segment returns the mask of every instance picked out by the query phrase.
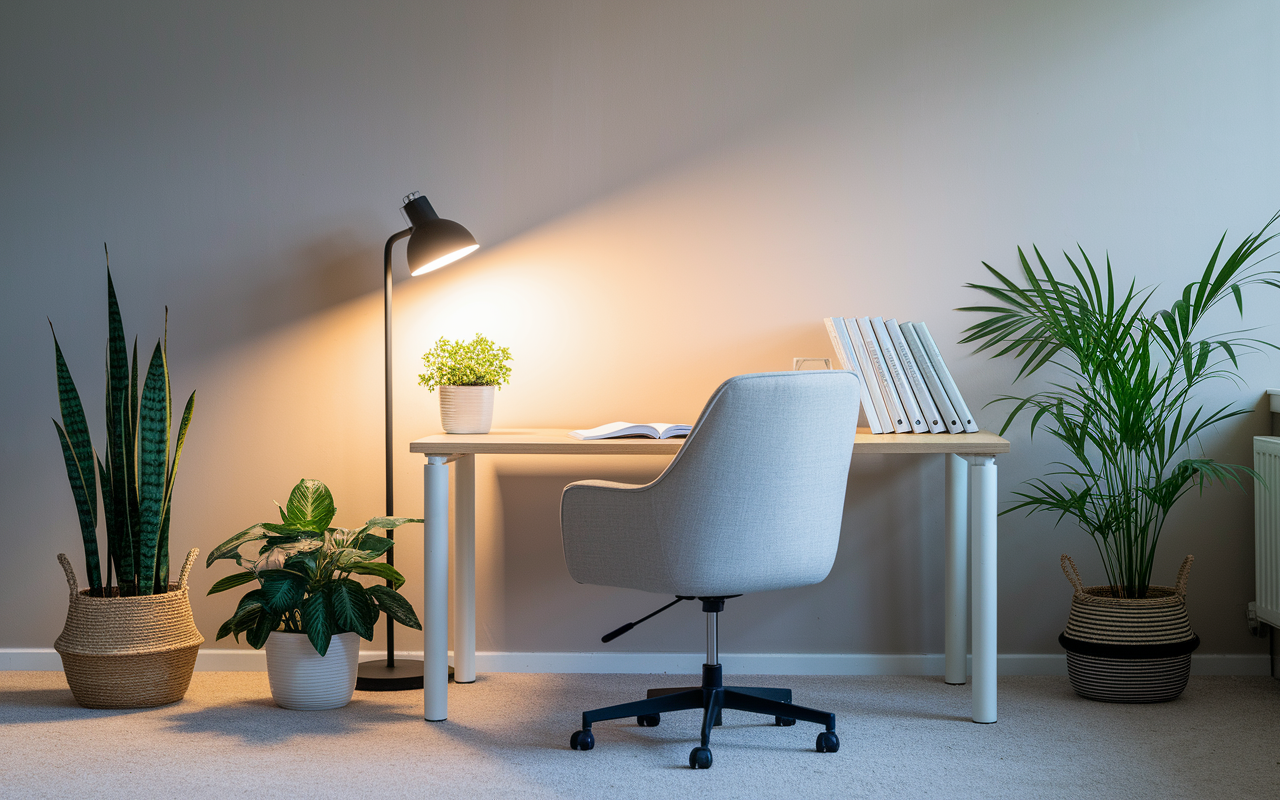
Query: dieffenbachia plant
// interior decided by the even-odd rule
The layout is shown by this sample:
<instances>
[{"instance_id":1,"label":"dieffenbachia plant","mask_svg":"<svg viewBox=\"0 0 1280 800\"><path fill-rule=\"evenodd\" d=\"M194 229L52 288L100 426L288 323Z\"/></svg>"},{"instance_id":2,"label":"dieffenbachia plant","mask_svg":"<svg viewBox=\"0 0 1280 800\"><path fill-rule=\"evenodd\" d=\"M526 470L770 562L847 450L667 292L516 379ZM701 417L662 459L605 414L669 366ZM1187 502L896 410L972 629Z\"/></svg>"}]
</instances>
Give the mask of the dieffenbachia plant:
<instances>
[{"instance_id":1,"label":"dieffenbachia plant","mask_svg":"<svg viewBox=\"0 0 1280 800\"><path fill-rule=\"evenodd\" d=\"M54 420L79 518L91 596L111 596L113 577L120 596L163 594L169 587L169 536L174 480L187 429L193 415L195 392L187 400L171 455L172 402L167 361L167 307L165 314L165 335L155 346L139 392L139 363L136 337L130 362L118 301L108 267L108 338L106 358L106 403L107 449L101 455L92 444L81 399L55 335L54 339L61 424ZM101 493L107 548L106 576L104 581L97 534L99 486Z\"/></svg>"},{"instance_id":2,"label":"dieffenbachia plant","mask_svg":"<svg viewBox=\"0 0 1280 800\"><path fill-rule=\"evenodd\" d=\"M216 640L245 633L247 642L256 649L262 647L273 630L306 634L320 656L324 656L335 633L352 632L372 641L375 623L383 611L399 624L421 631L421 625L410 603L395 590L404 584L404 577L389 563L375 561L392 547L393 541L375 531L394 529L406 523L421 523L422 519L374 517L358 530L329 526L336 512L331 491L319 480L303 479L293 489L286 505L280 508L281 523L256 523L227 540L208 554L207 567L221 559L233 559L244 571L219 579L209 591L210 596L257 580L259 586L243 595L235 612L218 630ZM351 574L375 576L389 581L391 585L363 586ZM240 553L241 546L262 541L255 558L247 558Z\"/></svg>"}]
</instances>

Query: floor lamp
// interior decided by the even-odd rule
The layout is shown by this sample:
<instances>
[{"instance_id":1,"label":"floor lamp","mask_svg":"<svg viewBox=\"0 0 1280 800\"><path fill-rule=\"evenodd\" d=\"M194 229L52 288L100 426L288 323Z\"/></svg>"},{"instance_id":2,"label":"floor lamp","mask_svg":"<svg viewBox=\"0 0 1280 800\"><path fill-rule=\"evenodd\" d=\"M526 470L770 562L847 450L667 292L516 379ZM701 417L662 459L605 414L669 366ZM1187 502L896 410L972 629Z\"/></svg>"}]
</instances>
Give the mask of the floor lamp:
<instances>
[{"instance_id":1,"label":"floor lamp","mask_svg":"<svg viewBox=\"0 0 1280 800\"><path fill-rule=\"evenodd\" d=\"M442 267L468 255L479 247L471 233L457 222L440 218L426 198L415 192L405 197L403 210L411 227L395 233L387 240L384 250L385 396L385 469L386 517L394 516L393 467L392 344L392 247L399 240L408 236L406 253L411 275L418 276ZM367 661L359 664L356 689L367 691L397 691L423 689L423 666L421 661L397 660L395 656L394 622L388 614L386 621L387 656L385 660ZM387 563L394 565L394 547L386 552ZM394 538L393 530L387 529L386 536Z\"/></svg>"}]
</instances>

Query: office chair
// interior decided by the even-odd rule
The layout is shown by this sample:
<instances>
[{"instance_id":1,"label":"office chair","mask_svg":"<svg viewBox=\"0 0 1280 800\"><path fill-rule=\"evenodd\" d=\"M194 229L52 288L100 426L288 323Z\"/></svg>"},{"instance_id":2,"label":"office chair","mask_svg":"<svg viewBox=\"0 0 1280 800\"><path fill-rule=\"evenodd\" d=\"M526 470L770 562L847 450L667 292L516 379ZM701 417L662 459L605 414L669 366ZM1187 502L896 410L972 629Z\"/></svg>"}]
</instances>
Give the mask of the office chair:
<instances>
[{"instance_id":1,"label":"office chair","mask_svg":"<svg viewBox=\"0 0 1280 800\"><path fill-rule=\"evenodd\" d=\"M696 769L711 767L710 735L724 708L775 716L776 725L793 725L797 719L825 726L815 743L819 752L838 751L834 714L791 704L791 690L725 686L718 658L717 620L726 600L747 593L816 584L828 576L836 555L859 406L860 381L853 373L840 371L803 371L742 375L727 380L714 392L675 459L654 482L638 486L598 480L579 481L564 488L561 506L562 537L568 571L578 583L629 588L676 596L678 600L700 600L707 619L707 654L699 688L650 691L647 699L584 712L581 730L571 735L571 749L592 750L594 722L636 716L639 726L658 726L662 712L703 709L701 744L690 752L689 764ZM637 624L631 623L603 638L608 641Z\"/></svg>"}]
</instances>

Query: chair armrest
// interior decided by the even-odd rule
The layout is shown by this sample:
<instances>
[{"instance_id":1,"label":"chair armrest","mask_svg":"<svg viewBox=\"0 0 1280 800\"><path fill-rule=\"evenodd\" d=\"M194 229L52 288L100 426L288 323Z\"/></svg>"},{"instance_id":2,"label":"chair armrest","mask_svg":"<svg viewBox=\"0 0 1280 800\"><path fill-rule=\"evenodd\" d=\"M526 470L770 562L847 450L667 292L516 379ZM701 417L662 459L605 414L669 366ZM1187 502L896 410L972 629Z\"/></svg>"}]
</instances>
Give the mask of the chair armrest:
<instances>
[{"instance_id":1,"label":"chair armrest","mask_svg":"<svg viewBox=\"0 0 1280 800\"><path fill-rule=\"evenodd\" d=\"M568 484L562 493L561 524L565 560L571 577L579 583L641 589L652 581L650 574L663 560L654 556L660 549L657 526L653 518L656 508L651 484L637 485L600 480L587 480Z\"/></svg>"}]
</instances>

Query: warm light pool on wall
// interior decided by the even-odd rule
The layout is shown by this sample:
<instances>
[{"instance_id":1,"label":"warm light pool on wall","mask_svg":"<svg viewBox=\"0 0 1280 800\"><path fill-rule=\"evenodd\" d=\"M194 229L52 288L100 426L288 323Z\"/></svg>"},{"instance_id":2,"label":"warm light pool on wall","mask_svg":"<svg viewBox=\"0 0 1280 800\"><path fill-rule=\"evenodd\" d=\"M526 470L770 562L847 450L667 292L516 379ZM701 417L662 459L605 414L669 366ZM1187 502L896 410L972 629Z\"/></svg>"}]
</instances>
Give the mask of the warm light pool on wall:
<instances>
[{"instance_id":1,"label":"warm light pool on wall","mask_svg":"<svg viewBox=\"0 0 1280 800\"><path fill-rule=\"evenodd\" d=\"M426 197L414 192L404 198L403 210L411 226L394 234L386 242L384 252L385 406L385 464L386 516L394 517L393 466L393 416L391 375L392 363L392 252L394 243L408 236L406 255L411 275L418 276L443 267L474 252L479 246L472 234L462 225L454 221L440 218ZM389 691L423 689L422 661L397 660L395 656L394 622L387 614L387 659L360 663L356 689L371 691ZM394 547L386 553L387 563L394 565ZM386 536L394 538L392 530L386 530Z\"/></svg>"}]
</instances>

